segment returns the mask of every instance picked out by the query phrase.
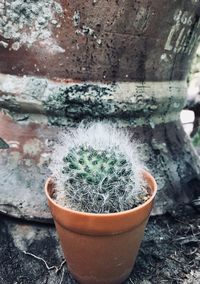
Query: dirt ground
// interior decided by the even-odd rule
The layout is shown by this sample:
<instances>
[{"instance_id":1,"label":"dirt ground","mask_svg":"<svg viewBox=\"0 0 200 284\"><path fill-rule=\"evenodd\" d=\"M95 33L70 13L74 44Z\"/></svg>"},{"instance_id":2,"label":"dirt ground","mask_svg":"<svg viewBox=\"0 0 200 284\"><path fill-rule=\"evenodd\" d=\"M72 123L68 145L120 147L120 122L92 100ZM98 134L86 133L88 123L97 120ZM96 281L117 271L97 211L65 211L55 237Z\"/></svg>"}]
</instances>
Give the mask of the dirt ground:
<instances>
[{"instance_id":1,"label":"dirt ground","mask_svg":"<svg viewBox=\"0 0 200 284\"><path fill-rule=\"evenodd\" d=\"M155 217L151 218L150 222L146 231L145 237L134 269L129 281L126 281L126 284L130 283L139 284L139 283L146 284L154 283L156 284L160 283L181 284L181 283L188 284L195 284L200 283L200 214L191 207L184 205L186 206L181 206L171 213L163 216Z\"/></svg>"},{"instance_id":2,"label":"dirt ground","mask_svg":"<svg viewBox=\"0 0 200 284\"><path fill-rule=\"evenodd\" d=\"M151 217L145 233L145 237L141 247L137 261L130 277L124 284L149 284L153 283L157 284L161 283L174 284L200 284L200 214L191 207L184 205L163 216ZM60 249L54 226L31 223L18 220L0 215L0 284L73 284L77 283L72 279L63 262L63 256Z\"/></svg>"}]
</instances>

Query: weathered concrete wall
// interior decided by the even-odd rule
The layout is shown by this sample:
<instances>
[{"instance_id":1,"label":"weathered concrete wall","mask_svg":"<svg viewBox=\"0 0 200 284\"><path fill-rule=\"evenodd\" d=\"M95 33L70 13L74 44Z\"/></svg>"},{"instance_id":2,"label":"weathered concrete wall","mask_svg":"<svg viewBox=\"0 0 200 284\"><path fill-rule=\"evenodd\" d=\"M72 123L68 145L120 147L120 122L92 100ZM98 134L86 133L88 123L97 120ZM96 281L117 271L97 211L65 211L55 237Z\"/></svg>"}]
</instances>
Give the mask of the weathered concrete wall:
<instances>
[{"instance_id":1,"label":"weathered concrete wall","mask_svg":"<svg viewBox=\"0 0 200 284\"><path fill-rule=\"evenodd\" d=\"M186 76L199 38L200 0L175 1L157 0L150 2L146 0L110 1L47 1L1 0L0 11L1 15L0 26L0 105L4 110L1 116L0 135L11 147L1 151L1 169L6 165L9 172L9 165L14 165L11 181L28 178L25 165L29 163L29 173L36 167L34 178L39 183L34 188L34 182L24 184L23 181L16 186L2 175L2 211L28 218L38 217L38 211L32 208L28 214L26 203L32 204L31 198L36 192L43 197L43 183L45 167L39 163L31 149L26 144L31 139L40 141L35 146L40 145L42 150L39 155L49 155L45 141L55 139L55 131L60 131L62 126L74 126L83 119L87 120L103 118L110 119L121 127L128 127L133 136L140 140L144 153L144 159L157 180L159 186L158 201L154 213L162 213L173 208L175 203L183 201L189 202L197 194L196 189L199 185L200 168L198 159L179 121L179 112L183 108L186 94ZM12 190L16 193L21 184L21 197L13 198ZM25 147L30 152L28 156L19 151ZM38 130L32 133L30 125ZM45 127L50 131L42 135ZM20 152L17 159L13 152ZM19 211L19 205L22 201L23 205ZM47 217L44 205L45 218ZM8 187L10 194L8 198Z\"/></svg>"},{"instance_id":2,"label":"weathered concrete wall","mask_svg":"<svg viewBox=\"0 0 200 284\"><path fill-rule=\"evenodd\" d=\"M2 73L22 75L40 75L51 78L57 78L92 81L111 81L115 80L122 81L155 81L184 80L187 73L187 68L190 63L191 55L199 38L197 31L199 27L199 0L178 0L170 2L166 0L157 0L150 2L146 0L132 1L114 0L92 1L47 1L1 0L0 10L2 15L0 23L1 47L1 56L0 69Z\"/></svg>"}]
</instances>

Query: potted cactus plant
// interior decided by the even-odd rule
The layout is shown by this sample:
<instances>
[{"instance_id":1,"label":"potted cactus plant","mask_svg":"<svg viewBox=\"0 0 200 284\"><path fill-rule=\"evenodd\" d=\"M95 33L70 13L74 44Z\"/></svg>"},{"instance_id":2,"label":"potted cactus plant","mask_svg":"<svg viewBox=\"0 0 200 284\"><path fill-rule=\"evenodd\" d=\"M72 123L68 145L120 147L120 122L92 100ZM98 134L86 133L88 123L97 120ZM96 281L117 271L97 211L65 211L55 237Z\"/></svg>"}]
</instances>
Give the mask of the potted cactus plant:
<instances>
[{"instance_id":1,"label":"potted cactus plant","mask_svg":"<svg viewBox=\"0 0 200 284\"><path fill-rule=\"evenodd\" d=\"M122 283L130 274L136 258L147 221L151 211L157 187L154 178L144 170L135 143L131 142L127 134L117 129L113 125L99 122L85 127L81 125L76 129L62 135L53 152L50 167L53 176L46 181L45 190L51 211L69 269L75 279L84 284L110 284Z\"/></svg>"}]
</instances>

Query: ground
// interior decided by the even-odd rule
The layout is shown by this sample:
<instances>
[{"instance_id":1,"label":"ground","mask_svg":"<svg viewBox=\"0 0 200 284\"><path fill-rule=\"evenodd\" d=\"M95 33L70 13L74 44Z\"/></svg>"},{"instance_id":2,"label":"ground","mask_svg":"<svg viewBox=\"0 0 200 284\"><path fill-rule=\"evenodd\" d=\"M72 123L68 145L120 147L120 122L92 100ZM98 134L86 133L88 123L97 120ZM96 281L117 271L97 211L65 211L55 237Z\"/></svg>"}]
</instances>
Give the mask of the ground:
<instances>
[{"instance_id":1,"label":"ground","mask_svg":"<svg viewBox=\"0 0 200 284\"><path fill-rule=\"evenodd\" d=\"M141 247L137 261L130 277L124 284L149 284L153 283L182 284L195 284L200 283L200 223L199 212L187 205L177 208L172 212L162 216L151 217L145 233L145 237ZM71 277L63 261L64 259L59 246L54 226L27 222L1 215L0 216L0 284L73 284L77 283Z\"/></svg>"}]
</instances>

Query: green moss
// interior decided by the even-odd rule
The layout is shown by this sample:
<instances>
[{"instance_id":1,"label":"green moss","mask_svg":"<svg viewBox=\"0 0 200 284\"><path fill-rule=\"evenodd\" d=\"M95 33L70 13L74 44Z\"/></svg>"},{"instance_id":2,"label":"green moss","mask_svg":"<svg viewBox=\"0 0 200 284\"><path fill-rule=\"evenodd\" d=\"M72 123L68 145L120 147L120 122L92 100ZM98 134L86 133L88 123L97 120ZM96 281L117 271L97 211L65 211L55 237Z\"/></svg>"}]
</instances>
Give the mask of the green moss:
<instances>
[{"instance_id":1,"label":"green moss","mask_svg":"<svg viewBox=\"0 0 200 284\"><path fill-rule=\"evenodd\" d=\"M198 130L198 131L194 136L192 139L192 142L194 146L200 146L200 130Z\"/></svg>"}]
</instances>

